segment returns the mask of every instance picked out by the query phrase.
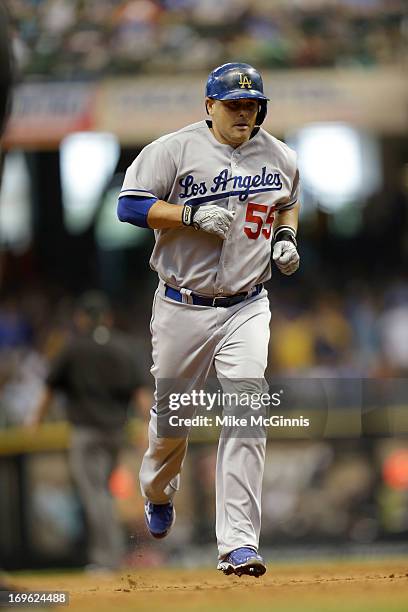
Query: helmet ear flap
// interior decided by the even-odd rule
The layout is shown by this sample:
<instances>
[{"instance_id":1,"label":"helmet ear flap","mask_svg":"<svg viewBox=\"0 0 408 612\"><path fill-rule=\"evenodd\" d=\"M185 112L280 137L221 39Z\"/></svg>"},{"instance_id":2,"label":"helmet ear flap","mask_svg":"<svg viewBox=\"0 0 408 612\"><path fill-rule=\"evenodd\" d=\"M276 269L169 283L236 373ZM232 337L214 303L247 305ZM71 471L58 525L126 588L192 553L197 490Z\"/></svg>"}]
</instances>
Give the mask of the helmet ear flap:
<instances>
[{"instance_id":1,"label":"helmet ear flap","mask_svg":"<svg viewBox=\"0 0 408 612\"><path fill-rule=\"evenodd\" d=\"M259 126L263 123L266 117L267 111L267 100L263 100L259 102L259 108L256 120L256 125Z\"/></svg>"}]
</instances>

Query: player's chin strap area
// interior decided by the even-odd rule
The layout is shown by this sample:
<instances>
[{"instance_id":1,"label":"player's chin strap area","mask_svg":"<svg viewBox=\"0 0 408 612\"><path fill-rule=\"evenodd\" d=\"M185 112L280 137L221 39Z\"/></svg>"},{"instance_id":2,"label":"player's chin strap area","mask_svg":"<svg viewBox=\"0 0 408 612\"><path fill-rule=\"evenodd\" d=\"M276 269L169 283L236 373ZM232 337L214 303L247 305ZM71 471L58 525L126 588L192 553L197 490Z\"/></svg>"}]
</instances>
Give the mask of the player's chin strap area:
<instances>
[{"instance_id":1,"label":"player's chin strap area","mask_svg":"<svg viewBox=\"0 0 408 612\"><path fill-rule=\"evenodd\" d=\"M257 295L263 290L263 283L260 283L248 292L239 293L232 296L218 297L209 297L196 294L189 290L184 288L179 290L165 285L165 296L176 301L184 303L202 306L219 307L228 307L232 306Z\"/></svg>"},{"instance_id":2,"label":"player's chin strap area","mask_svg":"<svg viewBox=\"0 0 408 612\"><path fill-rule=\"evenodd\" d=\"M261 111L259 111L257 118L255 126L251 133L250 138L251 139L259 132L261 123L262 123L264 119L263 118L261 122L259 118L260 115L259 114ZM211 130L212 126L212 121L210 120L206 120L207 125Z\"/></svg>"}]
</instances>

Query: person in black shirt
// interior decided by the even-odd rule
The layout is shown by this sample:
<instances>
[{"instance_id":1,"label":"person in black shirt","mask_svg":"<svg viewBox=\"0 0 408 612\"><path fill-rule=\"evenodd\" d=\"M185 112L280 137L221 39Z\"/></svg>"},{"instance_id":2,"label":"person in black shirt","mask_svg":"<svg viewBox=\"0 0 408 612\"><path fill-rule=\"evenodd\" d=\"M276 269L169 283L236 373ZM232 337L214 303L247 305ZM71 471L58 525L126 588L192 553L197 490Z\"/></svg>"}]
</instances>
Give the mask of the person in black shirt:
<instances>
[{"instance_id":1,"label":"person in black shirt","mask_svg":"<svg viewBox=\"0 0 408 612\"><path fill-rule=\"evenodd\" d=\"M132 396L141 384L135 359L127 338L113 329L111 312L105 297L97 292L87 292L80 300L74 316L74 323L77 332L52 364L47 378L45 391L32 420L33 427L39 425L47 413L57 390L64 392L68 398L67 417L72 427L69 461L72 475L84 508L89 535L88 557L92 569L114 570L119 568L124 551L123 533L115 514L112 499L109 490L109 479L117 463L119 452L124 441L124 429Z\"/></svg>"}]
</instances>

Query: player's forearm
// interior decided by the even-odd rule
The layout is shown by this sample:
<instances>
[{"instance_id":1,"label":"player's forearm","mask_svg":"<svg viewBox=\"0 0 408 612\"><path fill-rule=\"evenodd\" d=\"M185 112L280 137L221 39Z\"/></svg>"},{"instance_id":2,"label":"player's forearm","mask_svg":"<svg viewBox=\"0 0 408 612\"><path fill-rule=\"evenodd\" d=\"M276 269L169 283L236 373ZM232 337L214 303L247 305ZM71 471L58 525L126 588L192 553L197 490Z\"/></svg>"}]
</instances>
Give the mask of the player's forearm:
<instances>
[{"instance_id":1,"label":"player's forearm","mask_svg":"<svg viewBox=\"0 0 408 612\"><path fill-rule=\"evenodd\" d=\"M148 226L153 229L165 229L179 227L183 227L182 217L183 205L177 205L171 204L162 200L157 200L150 209L148 213L147 220Z\"/></svg>"},{"instance_id":2,"label":"player's forearm","mask_svg":"<svg viewBox=\"0 0 408 612\"><path fill-rule=\"evenodd\" d=\"M222 239L225 238L235 213L216 205L209 205L204 207L194 206L188 203L182 205L172 204L166 201L150 198L125 196L119 198L118 207L118 217L120 221L127 222L140 227L149 227L153 229L165 229L187 227L193 227L197 230L202 230L216 235Z\"/></svg>"},{"instance_id":3,"label":"player's forearm","mask_svg":"<svg viewBox=\"0 0 408 612\"><path fill-rule=\"evenodd\" d=\"M296 233L298 224L299 206L297 201L295 206L278 214L273 227L273 252L272 256L276 265L281 272L286 275L291 275L298 269L300 258L297 249Z\"/></svg>"},{"instance_id":4,"label":"player's forearm","mask_svg":"<svg viewBox=\"0 0 408 612\"><path fill-rule=\"evenodd\" d=\"M274 233L276 233L277 229L282 226L286 226L292 228L296 234L298 226L299 208L299 202L297 202L293 208L279 212L276 216L273 226Z\"/></svg>"}]
</instances>

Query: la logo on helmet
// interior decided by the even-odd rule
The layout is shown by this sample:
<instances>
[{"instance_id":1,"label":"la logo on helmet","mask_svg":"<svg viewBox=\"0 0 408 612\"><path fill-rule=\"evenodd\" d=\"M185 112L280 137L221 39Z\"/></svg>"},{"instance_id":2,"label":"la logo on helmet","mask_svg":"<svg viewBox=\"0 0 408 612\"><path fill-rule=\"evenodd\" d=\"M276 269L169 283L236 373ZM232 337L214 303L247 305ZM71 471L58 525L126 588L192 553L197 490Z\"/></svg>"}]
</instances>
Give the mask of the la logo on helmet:
<instances>
[{"instance_id":1,"label":"la logo on helmet","mask_svg":"<svg viewBox=\"0 0 408 612\"><path fill-rule=\"evenodd\" d=\"M243 73L239 73L240 78L239 81L240 88L244 88L247 87L248 89L252 87L252 81L248 76Z\"/></svg>"}]
</instances>

